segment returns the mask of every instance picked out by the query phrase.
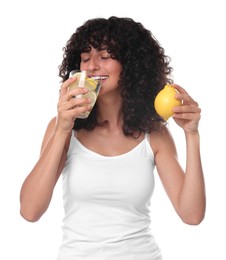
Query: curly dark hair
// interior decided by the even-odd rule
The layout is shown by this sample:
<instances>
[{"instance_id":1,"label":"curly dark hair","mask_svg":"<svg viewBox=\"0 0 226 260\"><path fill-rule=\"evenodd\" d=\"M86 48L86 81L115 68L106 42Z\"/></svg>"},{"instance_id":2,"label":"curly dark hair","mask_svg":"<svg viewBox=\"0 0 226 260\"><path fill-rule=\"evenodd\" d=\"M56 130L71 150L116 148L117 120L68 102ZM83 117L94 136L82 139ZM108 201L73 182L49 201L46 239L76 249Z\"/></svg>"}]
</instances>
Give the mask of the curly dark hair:
<instances>
[{"instance_id":1,"label":"curly dark hair","mask_svg":"<svg viewBox=\"0 0 226 260\"><path fill-rule=\"evenodd\" d=\"M166 83L172 83L170 76L172 69L169 65L170 59L151 32L144 27L141 23L137 22L130 18L119 18L114 16L107 19L101 18L90 19L77 29L72 35L63 49L64 53L62 62L59 68L59 74L63 82L68 79L70 71L80 68L81 53L89 51L91 47L99 49L103 46L107 46L107 51L111 54L111 58L118 60L122 66L122 70L118 84L121 90L121 94L123 101L122 109L123 117L123 131L125 135L134 135L138 133L138 137L143 132L149 132L160 129L160 126L166 122L156 113L154 106L154 100L159 91L163 88ZM75 120L74 129L79 129L83 128L89 130L95 129L94 127L103 123L97 121L97 105L95 105L88 118Z\"/></svg>"}]
</instances>

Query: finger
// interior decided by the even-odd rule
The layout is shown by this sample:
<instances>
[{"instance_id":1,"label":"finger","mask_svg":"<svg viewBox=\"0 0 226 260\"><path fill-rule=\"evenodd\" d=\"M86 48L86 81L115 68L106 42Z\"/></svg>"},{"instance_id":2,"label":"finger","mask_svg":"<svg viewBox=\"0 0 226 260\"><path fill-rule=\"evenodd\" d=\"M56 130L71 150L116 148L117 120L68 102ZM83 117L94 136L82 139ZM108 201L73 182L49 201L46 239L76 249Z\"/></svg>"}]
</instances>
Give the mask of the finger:
<instances>
[{"instance_id":1,"label":"finger","mask_svg":"<svg viewBox=\"0 0 226 260\"><path fill-rule=\"evenodd\" d=\"M88 92L88 89L84 88L73 88L75 89L71 89L67 90L67 92L63 95L62 93L60 96L60 100L64 101L68 101L72 98L73 98L78 95L82 95Z\"/></svg>"},{"instance_id":2,"label":"finger","mask_svg":"<svg viewBox=\"0 0 226 260\"><path fill-rule=\"evenodd\" d=\"M175 96L176 99L183 101L183 104L192 104L198 106L198 104L190 95L186 94L176 93Z\"/></svg>"},{"instance_id":3,"label":"finger","mask_svg":"<svg viewBox=\"0 0 226 260\"><path fill-rule=\"evenodd\" d=\"M87 112L88 111L89 111L93 108L89 105L84 106L76 107L75 108L68 110L64 111L64 114L63 112L62 117L70 119L74 119L73 120L79 116L80 115Z\"/></svg>"},{"instance_id":4,"label":"finger","mask_svg":"<svg viewBox=\"0 0 226 260\"><path fill-rule=\"evenodd\" d=\"M192 103L198 106L198 104L188 93L185 89L180 86L176 84L172 84L174 87L178 92L179 93L176 93L175 97L179 100L180 100L186 103L186 102L190 104L192 104Z\"/></svg>"},{"instance_id":5,"label":"finger","mask_svg":"<svg viewBox=\"0 0 226 260\"><path fill-rule=\"evenodd\" d=\"M91 99L87 98L74 98L67 102L59 102L58 105L58 116L62 118L68 118L68 111L73 110L73 117L74 117L80 113L81 107L86 107L88 108L84 110L86 111L92 108L90 103L92 102ZM70 120L72 120L71 118Z\"/></svg>"},{"instance_id":6,"label":"finger","mask_svg":"<svg viewBox=\"0 0 226 260\"><path fill-rule=\"evenodd\" d=\"M74 77L67 79L61 86L60 91L60 95L65 95L63 94L67 93L69 85L75 82L77 79L76 77Z\"/></svg>"},{"instance_id":7,"label":"finger","mask_svg":"<svg viewBox=\"0 0 226 260\"><path fill-rule=\"evenodd\" d=\"M72 98L82 98L82 95L88 92L89 90L87 88L83 88L79 87L78 88L70 89L68 91L66 96L65 97L67 101L68 99L68 101Z\"/></svg>"},{"instance_id":8,"label":"finger","mask_svg":"<svg viewBox=\"0 0 226 260\"><path fill-rule=\"evenodd\" d=\"M199 114L201 113L201 109L198 106L194 105L183 105L181 106L177 106L173 108L173 112L176 113L199 113Z\"/></svg>"},{"instance_id":9,"label":"finger","mask_svg":"<svg viewBox=\"0 0 226 260\"><path fill-rule=\"evenodd\" d=\"M199 113L175 113L173 116L173 118L177 119L190 120L188 121L198 122L200 120L201 116Z\"/></svg>"},{"instance_id":10,"label":"finger","mask_svg":"<svg viewBox=\"0 0 226 260\"><path fill-rule=\"evenodd\" d=\"M188 93L185 89L180 86L176 84L172 84L172 85L179 93L184 94L188 94Z\"/></svg>"},{"instance_id":11,"label":"finger","mask_svg":"<svg viewBox=\"0 0 226 260\"><path fill-rule=\"evenodd\" d=\"M59 105L58 109L62 111L64 111L76 108L77 107L86 106L91 104L92 102L92 100L88 98L73 98L67 102L65 102L59 103Z\"/></svg>"}]
</instances>

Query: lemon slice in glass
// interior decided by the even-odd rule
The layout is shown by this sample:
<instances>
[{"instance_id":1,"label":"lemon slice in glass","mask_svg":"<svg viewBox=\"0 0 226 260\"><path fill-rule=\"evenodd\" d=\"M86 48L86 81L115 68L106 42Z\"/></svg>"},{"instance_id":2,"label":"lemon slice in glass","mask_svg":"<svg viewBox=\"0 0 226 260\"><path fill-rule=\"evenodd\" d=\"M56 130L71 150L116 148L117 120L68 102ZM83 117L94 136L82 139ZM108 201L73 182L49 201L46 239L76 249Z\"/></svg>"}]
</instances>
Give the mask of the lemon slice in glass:
<instances>
[{"instance_id":1,"label":"lemon slice in glass","mask_svg":"<svg viewBox=\"0 0 226 260\"><path fill-rule=\"evenodd\" d=\"M86 78L85 85L85 87L91 91L95 90L97 86L97 83L94 79L90 78Z\"/></svg>"},{"instance_id":2,"label":"lemon slice in glass","mask_svg":"<svg viewBox=\"0 0 226 260\"><path fill-rule=\"evenodd\" d=\"M84 94L84 97L89 98L93 101L89 104L93 107L95 103L97 98L97 94L95 92L89 91L88 93Z\"/></svg>"}]
</instances>

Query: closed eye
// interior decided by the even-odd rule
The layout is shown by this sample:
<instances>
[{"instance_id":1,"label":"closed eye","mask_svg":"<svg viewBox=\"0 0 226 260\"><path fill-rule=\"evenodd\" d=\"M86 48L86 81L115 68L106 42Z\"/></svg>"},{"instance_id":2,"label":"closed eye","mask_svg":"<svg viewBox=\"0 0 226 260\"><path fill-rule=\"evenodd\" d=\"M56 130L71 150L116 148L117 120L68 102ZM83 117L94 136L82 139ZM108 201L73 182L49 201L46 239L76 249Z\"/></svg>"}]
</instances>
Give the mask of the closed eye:
<instances>
[{"instance_id":1,"label":"closed eye","mask_svg":"<svg viewBox=\"0 0 226 260\"><path fill-rule=\"evenodd\" d=\"M101 59L106 60L110 58L110 56L102 56Z\"/></svg>"},{"instance_id":2,"label":"closed eye","mask_svg":"<svg viewBox=\"0 0 226 260\"><path fill-rule=\"evenodd\" d=\"M80 60L84 63L89 61L91 59L89 58L84 58Z\"/></svg>"}]
</instances>

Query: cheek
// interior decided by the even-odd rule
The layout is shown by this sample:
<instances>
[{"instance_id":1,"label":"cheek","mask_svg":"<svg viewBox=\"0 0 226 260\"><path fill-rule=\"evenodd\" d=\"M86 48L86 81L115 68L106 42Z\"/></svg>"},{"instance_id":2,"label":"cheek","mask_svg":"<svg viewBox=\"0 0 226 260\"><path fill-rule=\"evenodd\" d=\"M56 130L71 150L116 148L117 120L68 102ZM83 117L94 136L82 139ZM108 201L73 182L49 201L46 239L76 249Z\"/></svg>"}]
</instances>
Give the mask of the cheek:
<instances>
[{"instance_id":1,"label":"cheek","mask_svg":"<svg viewBox=\"0 0 226 260\"><path fill-rule=\"evenodd\" d=\"M115 70L115 80L117 81L117 85L120 78L121 70L117 70L116 72Z\"/></svg>"},{"instance_id":2,"label":"cheek","mask_svg":"<svg viewBox=\"0 0 226 260\"><path fill-rule=\"evenodd\" d=\"M88 70L87 66L86 65L81 63L80 66L80 70L86 70L84 71Z\"/></svg>"},{"instance_id":3,"label":"cheek","mask_svg":"<svg viewBox=\"0 0 226 260\"><path fill-rule=\"evenodd\" d=\"M112 71L116 78L117 77L119 79L122 69L122 68L121 64L117 62L113 67L115 69L112 69Z\"/></svg>"}]
</instances>

